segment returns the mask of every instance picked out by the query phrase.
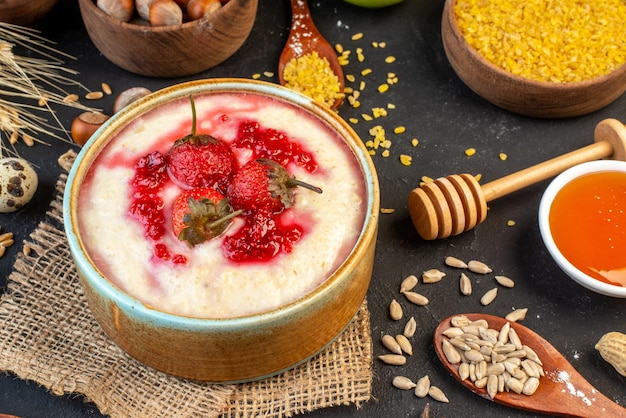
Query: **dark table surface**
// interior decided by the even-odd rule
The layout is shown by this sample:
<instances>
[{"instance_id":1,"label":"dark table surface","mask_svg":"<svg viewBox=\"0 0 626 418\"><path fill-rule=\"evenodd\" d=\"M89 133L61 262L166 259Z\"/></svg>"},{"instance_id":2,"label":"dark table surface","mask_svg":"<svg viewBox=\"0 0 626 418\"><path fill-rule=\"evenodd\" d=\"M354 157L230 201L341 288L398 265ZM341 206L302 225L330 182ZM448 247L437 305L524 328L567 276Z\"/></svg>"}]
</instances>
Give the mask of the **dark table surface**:
<instances>
[{"instance_id":1,"label":"dark table surface","mask_svg":"<svg viewBox=\"0 0 626 418\"><path fill-rule=\"evenodd\" d=\"M367 141L370 127L382 124L392 142L389 157L373 156L381 186L381 207L396 209L394 213L381 216L374 273L368 296L375 356L384 352L379 338L386 333L400 333L402 324L390 321L387 310L390 300L399 298L398 287L404 277L435 267L450 273L442 282L422 290L431 301L426 307L412 307L402 299L407 314L415 316L419 328L413 342L415 352L404 367L392 367L374 360L373 398L359 409L351 406L315 411L309 415L324 417L418 417L428 402L434 417L502 416L521 417L533 414L503 407L464 390L441 366L432 347L432 334L438 322L450 315L467 312L480 312L503 315L515 308L529 307L524 324L546 337L597 389L622 405L626 405L626 380L599 356L593 345L607 331L626 331L625 301L598 295L572 282L557 267L542 244L537 221L538 206L546 181L491 202L487 220L472 231L445 240L424 241L413 230L407 208L407 193L418 185L422 176L436 177L462 173L481 174L484 183L592 143L594 126L604 118L626 119L626 96L594 114L563 120L543 120L516 115L491 105L468 89L450 68L441 43L440 24L443 0L408 0L396 6L375 10L363 9L338 0L310 1L310 7L318 28L333 44L340 43L354 55L344 71L368 82L359 109L344 105L338 113L343 117L361 119L353 128ZM257 20L248 40L234 56L215 68L194 76L177 79L150 79L131 74L111 64L91 43L81 22L77 1L62 0L39 26L43 36L57 43L58 48L76 58L65 65L80 72L75 78L92 90L100 90L100 83L108 82L116 93L133 86L144 86L153 90L182 81L210 77L252 77L254 73L274 72L291 23L288 1L260 1ZM6 280L21 244L43 219L54 192L54 184L61 170L56 158L72 146L62 141L52 141L50 146L20 147L20 154L37 165L41 184L33 201L19 212L0 215L0 226L15 233L16 243L0 261L0 291L6 290ZM9 374L0 374L0 412L27 417L101 417L97 408L78 395L57 397L36 385ZM509 276L517 282L513 289L503 289L493 303L483 308L479 301L480 295L494 286L493 276L475 276L474 297L462 297L458 290L457 273L442 264L448 254L465 260L480 259L493 267L494 273ZM416 379L426 375L449 396L449 405L393 388L390 381L397 373ZM391 103L396 105L386 116L367 123L360 115ZM395 72L399 81L385 94L378 93L375 86L386 81L388 71ZM74 109L58 109L61 120L67 129L78 112ZM110 112L114 95L93 104ZM413 163L407 167L400 163L399 154L412 155ZM363 47L364 63L356 59L356 47ZM406 126L406 134L392 134L394 126ZM361 77L360 70L368 67L373 69L371 76ZM388 54L397 57L394 64L383 63ZM464 151L471 146L478 152L469 158ZM351 39L353 34L361 32L365 35L359 42ZM371 42L386 42L385 48L374 48ZM417 148L410 145L413 137L419 140ZM499 158L500 152L509 155L505 162ZM276 76L261 78L277 82Z\"/></svg>"}]
</instances>

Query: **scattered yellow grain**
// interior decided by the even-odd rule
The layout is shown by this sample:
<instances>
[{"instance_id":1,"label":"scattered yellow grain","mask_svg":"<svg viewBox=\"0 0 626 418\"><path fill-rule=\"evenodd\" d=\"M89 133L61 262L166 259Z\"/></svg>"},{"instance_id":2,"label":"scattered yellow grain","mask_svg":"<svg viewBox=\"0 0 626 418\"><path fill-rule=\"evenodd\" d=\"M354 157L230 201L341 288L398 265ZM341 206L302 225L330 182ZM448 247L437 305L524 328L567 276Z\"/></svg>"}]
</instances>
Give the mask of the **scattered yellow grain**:
<instances>
[{"instance_id":1,"label":"scattered yellow grain","mask_svg":"<svg viewBox=\"0 0 626 418\"><path fill-rule=\"evenodd\" d=\"M385 149L381 154L382 157L389 157L390 153L389 149Z\"/></svg>"},{"instance_id":2,"label":"scattered yellow grain","mask_svg":"<svg viewBox=\"0 0 626 418\"><path fill-rule=\"evenodd\" d=\"M357 124L359 121L359 119L355 118L351 117L353 118L349 118L349 122L353 124Z\"/></svg>"},{"instance_id":3,"label":"scattered yellow grain","mask_svg":"<svg viewBox=\"0 0 626 418\"><path fill-rule=\"evenodd\" d=\"M361 74L362 76L366 76L372 73L372 69L371 68L367 68L363 70L362 69Z\"/></svg>"},{"instance_id":4,"label":"scattered yellow grain","mask_svg":"<svg viewBox=\"0 0 626 418\"><path fill-rule=\"evenodd\" d=\"M418 146L419 142L420 141L416 138L412 138L411 143L413 147L414 147Z\"/></svg>"},{"instance_id":5,"label":"scattered yellow grain","mask_svg":"<svg viewBox=\"0 0 626 418\"><path fill-rule=\"evenodd\" d=\"M476 149L474 148L469 148L465 150L465 155L468 156L472 156L476 154Z\"/></svg>"},{"instance_id":6,"label":"scattered yellow grain","mask_svg":"<svg viewBox=\"0 0 626 418\"><path fill-rule=\"evenodd\" d=\"M365 56L364 56L362 48L357 48L356 53L357 51L357 58L358 62L363 62L365 60Z\"/></svg>"},{"instance_id":7,"label":"scattered yellow grain","mask_svg":"<svg viewBox=\"0 0 626 418\"><path fill-rule=\"evenodd\" d=\"M361 81L359 85L359 90L363 91L364 90L366 86L366 82L365 81Z\"/></svg>"},{"instance_id":8,"label":"scattered yellow grain","mask_svg":"<svg viewBox=\"0 0 626 418\"><path fill-rule=\"evenodd\" d=\"M344 51L344 47L340 44L339 43L335 45L335 50L338 54L342 54Z\"/></svg>"},{"instance_id":9,"label":"scattered yellow grain","mask_svg":"<svg viewBox=\"0 0 626 418\"><path fill-rule=\"evenodd\" d=\"M266 71L262 74L266 77L269 78L274 77L274 73L270 71Z\"/></svg>"},{"instance_id":10,"label":"scattered yellow grain","mask_svg":"<svg viewBox=\"0 0 626 418\"><path fill-rule=\"evenodd\" d=\"M474 177L477 182L481 182L480 181L482 178L482 174L478 174L474 175Z\"/></svg>"},{"instance_id":11,"label":"scattered yellow grain","mask_svg":"<svg viewBox=\"0 0 626 418\"><path fill-rule=\"evenodd\" d=\"M353 35L352 34L351 40L355 41L358 40L362 39L363 37L363 33L357 33Z\"/></svg>"},{"instance_id":12,"label":"scattered yellow grain","mask_svg":"<svg viewBox=\"0 0 626 418\"><path fill-rule=\"evenodd\" d=\"M346 76L345 74L345 79L350 82L355 82L356 79L355 76L351 74L347 74Z\"/></svg>"},{"instance_id":13,"label":"scattered yellow grain","mask_svg":"<svg viewBox=\"0 0 626 418\"><path fill-rule=\"evenodd\" d=\"M261 78L261 74L260 73L256 73L252 75L251 78L257 80L255 79L259 79Z\"/></svg>"},{"instance_id":14,"label":"scattered yellow grain","mask_svg":"<svg viewBox=\"0 0 626 418\"><path fill-rule=\"evenodd\" d=\"M376 151L371 149L367 152L371 155L372 155L372 156L376 154Z\"/></svg>"},{"instance_id":15,"label":"scattered yellow grain","mask_svg":"<svg viewBox=\"0 0 626 418\"><path fill-rule=\"evenodd\" d=\"M286 87L304 94L312 98L318 102L326 105L330 107L337 99L343 97L339 80L333 72L327 59L319 56L316 51L291 60L284 66L283 77Z\"/></svg>"},{"instance_id":16,"label":"scattered yellow grain","mask_svg":"<svg viewBox=\"0 0 626 418\"><path fill-rule=\"evenodd\" d=\"M507 226L511 227L514 226L516 225L514 224L516 224L514 220L508 220L507 222Z\"/></svg>"},{"instance_id":17,"label":"scattered yellow grain","mask_svg":"<svg viewBox=\"0 0 626 418\"><path fill-rule=\"evenodd\" d=\"M379 44L379 43L375 41L374 40L371 44L373 48L378 48Z\"/></svg>"},{"instance_id":18,"label":"scattered yellow grain","mask_svg":"<svg viewBox=\"0 0 626 418\"><path fill-rule=\"evenodd\" d=\"M387 84L381 84L378 88L379 93L384 93L388 91L389 87L389 85Z\"/></svg>"},{"instance_id":19,"label":"scattered yellow grain","mask_svg":"<svg viewBox=\"0 0 626 418\"><path fill-rule=\"evenodd\" d=\"M455 4L455 14L459 28L465 39L479 54L504 70L529 79L558 83L578 82L606 74L626 63L626 32L623 27L626 20L626 2L622 0L526 0L521 8L516 2L506 1L458 0Z\"/></svg>"},{"instance_id":20,"label":"scattered yellow grain","mask_svg":"<svg viewBox=\"0 0 626 418\"><path fill-rule=\"evenodd\" d=\"M401 134L405 132L406 130L407 129L403 126L398 126L392 131L396 134Z\"/></svg>"},{"instance_id":21,"label":"scattered yellow grain","mask_svg":"<svg viewBox=\"0 0 626 418\"><path fill-rule=\"evenodd\" d=\"M373 119L373 117L367 114L363 114L361 115L364 120L368 121L372 121Z\"/></svg>"},{"instance_id":22,"label":"scattered yellow grain","mask_svg":"<svg viewBox=\"0 0 626 418\"><path fill-rule=\"evenodd\" d=\"M430 177L426 176L422 176L421 181L425 183L430 183L434 182L434 179Z\"/></svg>"},{"instance_id":23,"label":"scattered yellow grain","mask_svg":"<svg viewBox=\"0 0 626 418\"><path fill-rule=\"evenodd\" d=\"M387 106L388 109L395 109L396 107L396 105L392 103L388 103Z\"/></svg>"},{"instance_id":24,"label":"scattered yellow grain","mask_svg":"<svg viewBox=\"0 0 626 418\"><path fill-rule=\"evenodd\" d=\"M402 165L406 166L410 166L412 162L412 157L408 155L404 154L401 154L399 158Z\"/></svg>"},{"instance_id":25,"label":"scattered yellow grain","mask_svg":"<svg viewBox=\"0 0 626 418\"><path fill-rule=\"evenodd\" d=\"M502 161L505 161L508 157L506 153L501 153L500 152L499 157Z\"/></svg>"},{"instance_id":26,"label":"scattered yellow grain","mask_svg":"<svg viewBox=\"0 0 626 418\"><path fill-rule=\"evenodd\" d=\"M381 208L380 211L383 214L391 214L395 212L395 209L391 208Z\"/></svg>"},{"instance_id":27,"label":"scattered yellow grain","mask_svg":"<svg viewBox=\"0 0 626 418\"><path fill-rule=\"evenodd\" d=\"M350 94L354 91L352 87L346 86L344 89L344 93L346 94Z\"/></svg>"},{"instance_id":28,"label":"scattered yellow grain","mask_svg":"<svg viewBox=\"0 0 626 418\"><path fill-rule=\"evenodd\" d=\"M385 62L388 63L392 63L396 61L396 58L393 56L389 56L385 58Z\"/></svg>"},{"instance_id":29,"label":"scattered yellow grain","mask_svg":"<svg viewBox=\"0 0 626 418\"><path fill-rule=\"evenodd\" d=\"M385 48L386 46L386 42L379 42L378 45L379 48Z\"/></svg>"},{"instance_id":30,"label":"scattered yellow grain","mask_svg":"<svg viewBox=\"0 0 626 418\"><path fill-rule=\"evenodd\" d=\"M387 110L384 108L380 107L376 107L372 109L372 114L374 117L375 118L383 117L387 116Z\"/></svg>"}]
</instances>

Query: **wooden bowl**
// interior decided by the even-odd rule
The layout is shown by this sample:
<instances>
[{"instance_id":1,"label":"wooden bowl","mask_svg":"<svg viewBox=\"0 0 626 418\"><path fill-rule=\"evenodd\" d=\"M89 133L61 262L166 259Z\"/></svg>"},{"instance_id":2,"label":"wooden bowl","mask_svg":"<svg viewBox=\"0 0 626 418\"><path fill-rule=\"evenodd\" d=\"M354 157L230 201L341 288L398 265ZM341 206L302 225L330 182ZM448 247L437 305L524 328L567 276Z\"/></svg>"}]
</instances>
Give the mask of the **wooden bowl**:
<instances>
[{"instance_id":1,"label":"wooden bowl","mask_svg":"<svg viewBox=\"0 0 626 418\"><path fill-rule=\"evenodd\" d=\"M184 23L180 25L155 27L123 22L109 16L99 9L93 0L78 0L83 21L89 36L96 47L105 57L118 66L128 71L141 75L152 77L178 77L196 74L219 64L235 53L247 38L253 26L256 15L258 0L232 0L219 10L208 17Z\"/></svg>"},{"instance_id":2,"label":"wooden bowl","mask_svg":"<svg viewBox=\"0 0 626 418\"><path fill-rule=\"evenodd\" d=\"M56 4L58 0L6 0L1 2L0 3L0 22L27 26L38 21L46 15L52 8Z\"/></svg>"},{"instance_id":3,"label":"wooden bowl","mask_svg":"<svg viewBox=\"0 0 626 418\"><path fill-rule=\"evenodd\" d=\"M69 245L90 310L110 338L136 359L158 370L189 379L217 382L241 382L277 374L311 358L335 339L351 321L364 300L372 276L379 212L379 188L374 166L364 145L352 128L334 112L307 97L276 84L251 80L210 79L187 82L158 91L124 108L105 123L81 150L69 174L64 199L64 222ZM362 175L363 193L359 215L360 221L355 243L342 262L311 254L308 248L294 249L274 265L283 270L272 270L271 277L281 275L290 285L280 286L280 294L307 275L296 267L285 270L280 267L293 260L298 267L301 258L287 259L297 252L321 265L340 265L325 280L291 300L259 312L223 314L231 305L217 309L219 313L206 316L174 313L122 290L124 283L114 282L111 275L103 272L112 268L102 264L101 245L96 251L83 232L101 222L80 222L85 213L79 197L93 177L94 171L90 169L101 155L110 155L117 161L117 147L107 154L107 147L125 127L132 132L161 129L162 121L153 119L151 126L149 114L166 114L169 119L175 111L168 104L186 102L194 95L196 104L209 103L215 108L217 127L226 137L232 134L232 128L223 128L227 122L267 117L268 109L257 103L280 103L283 120L278 123L276 115L262 123L316 126L326 126L327 132L336 132L339 143L353 161L356 175ZM252 301L273 299L259 283L261 270L250 270L235 263L234 272L216 281L211 275L212 268L203 268L200 278L175 266L179 279L202 280L207 275L208 296L221 292L220 282L236 281L234 275L245 281L229 298L245 310ZM143 243L104 258L108 260L128 257L120 274L122 281L127 281L134 260L145 266L144 258L151 259L152 251L143 252L144 237ZM125 235L124 242L136 242L126 237L144 232L131 232L138 227L127 221L128 215L112 216L108 209L101 209L107 225L115 218L128 226L109 228ZM195 247L188 251L216 251L200 256L203 260L222 253L219 241L211 241L202 248ZM242 105L222 96L231 93L240 94L249 106ZM320 202L338 193L328 186L320 197ZM147 150L130 150L124 143L126 159L132 160L128 153L143 155ZM318 232L308 240L314 244L323 240L326 233ZM97 186L105 191L119 182L107 180ZM156 296L160 304L168 297L160 294ZM119 248L118 235L110 243ZM191 302L185 295L183 301L185 309ZM106 157L100 167L110 167ZM230 268L231 263L215 269ZM179 242L177 251L185 251ZM178 288L171 296L181 294ZM208 305L203 301L198 306Z\"/></svg>"},{"instance_id":4,"label":"wooden bowl","mask_svg":"<svg viewBox=\"0 0 626 418\"><path fill-rule=\"evenodd\" d=\"M467 43L457 24L454 9L456 0L446 0L442 18L442 37L445 53L453 69L465 84L476 93L488 101L504 109L527 116L543 118L562 118L584 115L602 108L614 101L626 91L626 64L608 74L581 82L561 83L542 82L514 75L498 67L486 59Z\"/></svg>"}]
</instances>

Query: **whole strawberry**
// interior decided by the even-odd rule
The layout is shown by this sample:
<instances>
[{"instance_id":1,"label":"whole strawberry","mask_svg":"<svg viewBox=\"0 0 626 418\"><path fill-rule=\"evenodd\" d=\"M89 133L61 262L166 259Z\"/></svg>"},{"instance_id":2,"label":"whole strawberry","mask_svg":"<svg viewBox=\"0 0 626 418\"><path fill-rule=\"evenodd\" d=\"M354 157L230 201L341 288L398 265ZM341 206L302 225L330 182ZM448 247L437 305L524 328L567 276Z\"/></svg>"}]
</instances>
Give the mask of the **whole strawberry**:
<instances>
[{"instance_id":1,"label":"whole strawberry","mask_svg":"<svg viewBox=\"0 0 626 418\"><path fill-rule=\"evenodd\" d=\"M235 212L227 199L220 192L213 188L200 187L183 191L175 200L172 209L172 230L179 240L187 242L191 247L218 236L223 233L233 218L242 212Z\"/></svg>"},{"instance_id":2,"label":"whole strawberry","mask_svg":"<svg viewBox=\"0 0 626 418\"><path fill-rule=\"evenodd\" d=\"M283 166L271 160L262 158L252 160L240 167L227 190L227 195L233 207L246 213L263 210L275 213L279 213L293 205L294 201L293 189L301 186L318 193L322 193L321 189L298 180L291 176Z\"/></svg>"},{"instance_id":3,"label":"whole strawberry","mask_svg":"<svg viewBox=\"0 0 626 418\"><path fill-rule=\"evenodd\" d=\"M192 112L192 128L191 133L182 138L175 141L168 153L168 172L174 180L188 187L216 187L223 191L225 191L237 166L235 157L230 147L222 141L210 135L196 133L196 112L194 99L190 97Z\"/></svg>"}]
</instances>

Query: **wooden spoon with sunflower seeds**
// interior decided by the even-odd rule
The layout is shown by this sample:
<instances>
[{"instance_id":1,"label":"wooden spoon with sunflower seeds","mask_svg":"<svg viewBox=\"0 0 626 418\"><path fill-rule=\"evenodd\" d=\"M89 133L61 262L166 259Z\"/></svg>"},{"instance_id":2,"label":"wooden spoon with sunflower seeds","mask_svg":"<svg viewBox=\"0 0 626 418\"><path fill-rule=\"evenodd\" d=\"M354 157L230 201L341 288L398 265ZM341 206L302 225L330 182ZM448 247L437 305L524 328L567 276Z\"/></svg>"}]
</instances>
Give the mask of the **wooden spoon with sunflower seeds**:
<instances>
[{"instance_id":1,"label":"wooden spoon with sunflower seeds","mask_svg":"<svg viewBox=\"0 0 626 418\"><path fill-rule=\"evenodd\" d=\"M618 405L595 389L567 360L562 354L547 341L539 335L525 326L496 316L475 313L471 314L456 315L445 319L437 327L434 334L434 345L436 353L444 366L456 379L473 392L485 398L500 404L519 409L556 416L581 417L621 417L626 416L626 409ZM459 365L450 363L443 348L444 340L450 339L443 333L452 327L452 318L463 316L471 321L486 320L490 329L501 330L507 323L513 329L523 344L531 348L536 354L543 365L544 375L539 378L539 384L535 392L530 395L508 391L497 392L493 398L488 394L487 388L479 388L469 379L463 379L459 373Z\"/></svg>"}]
</instances>

